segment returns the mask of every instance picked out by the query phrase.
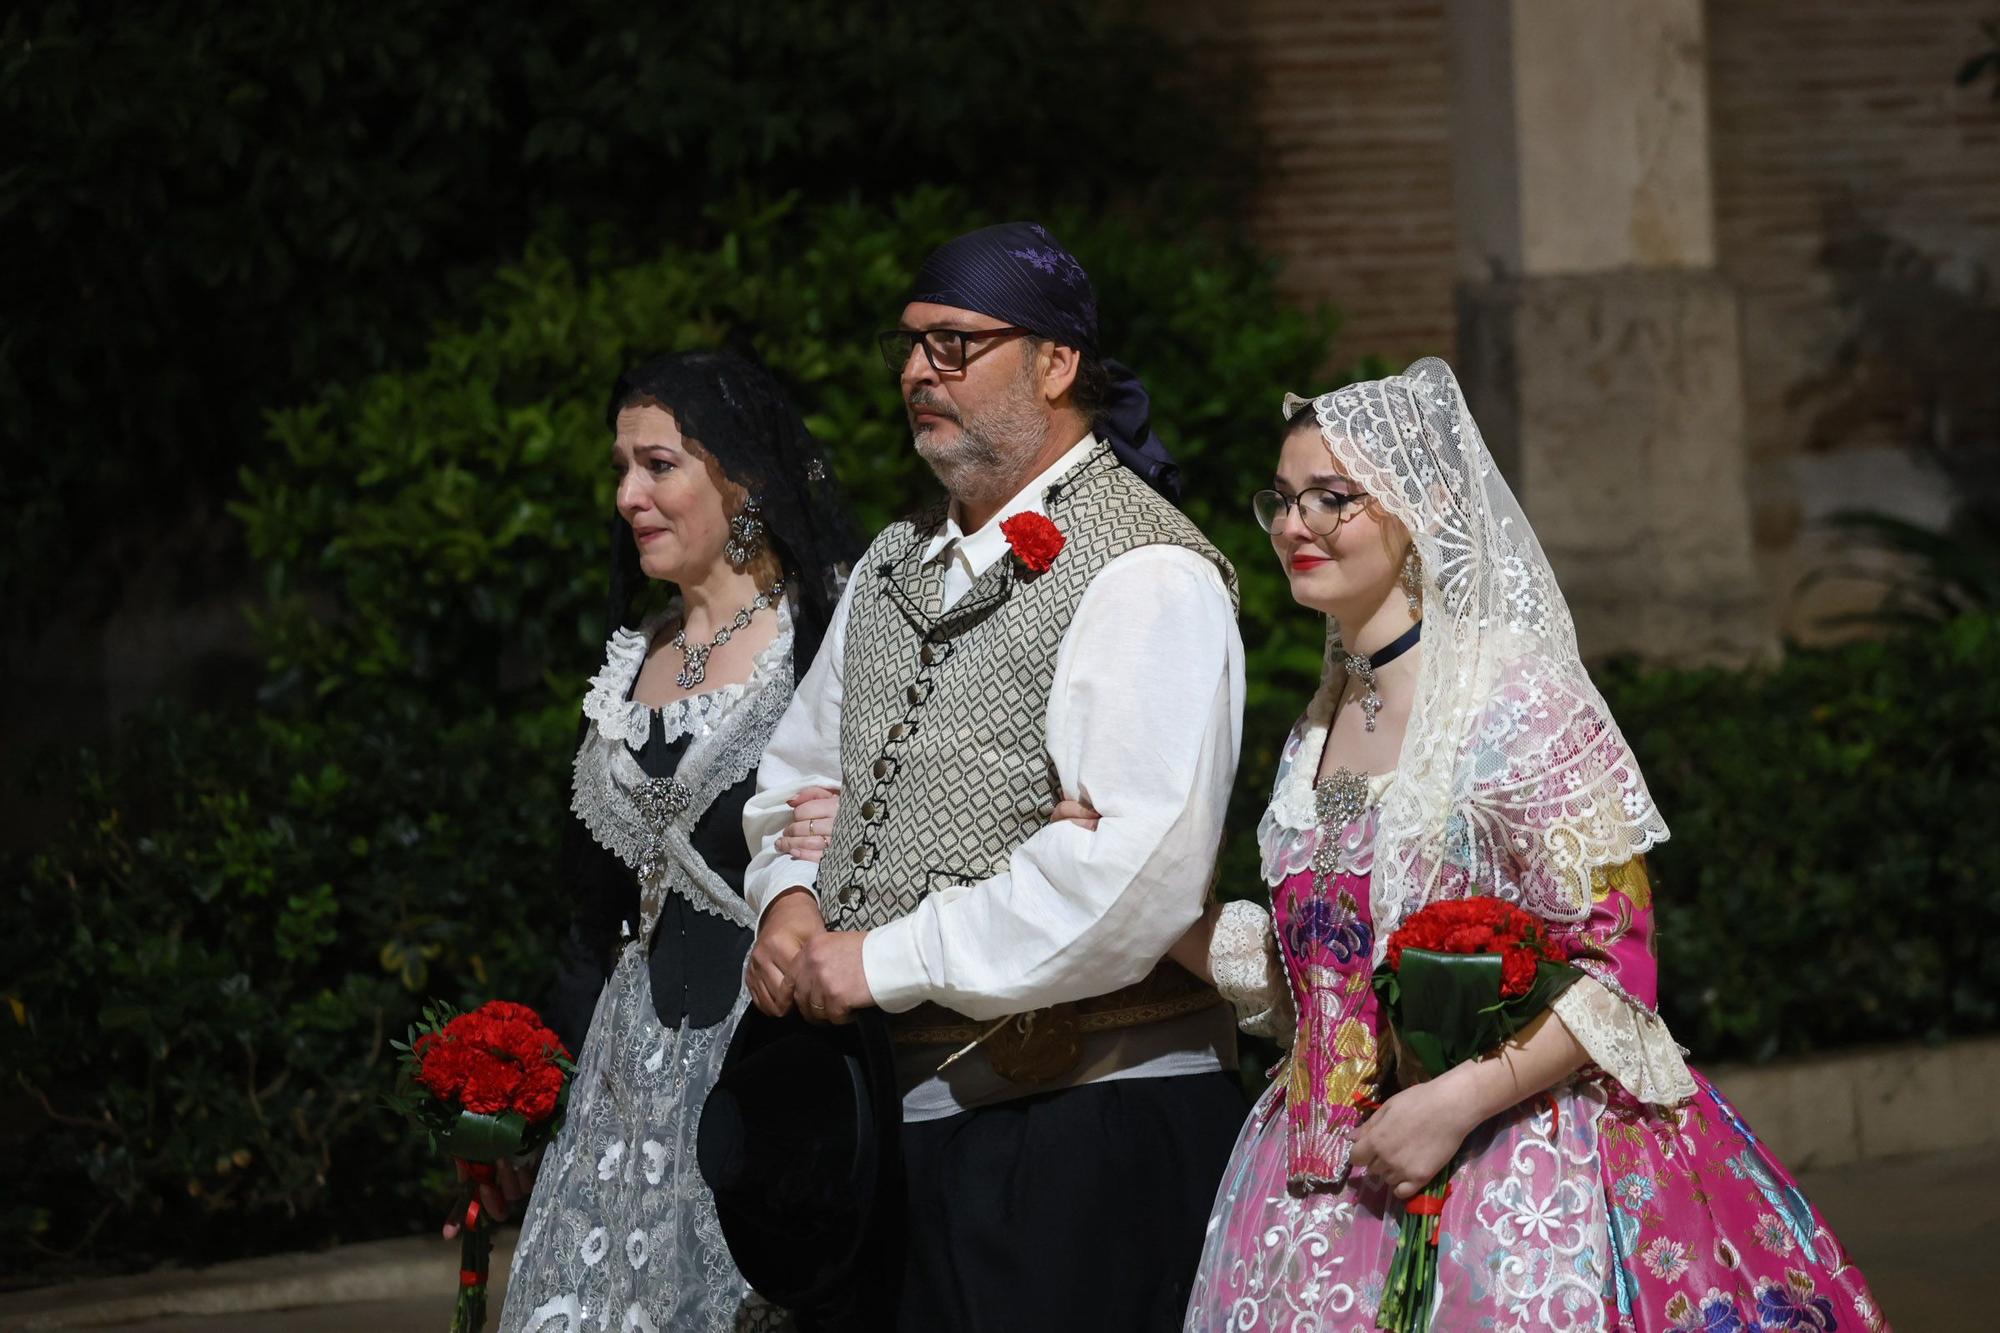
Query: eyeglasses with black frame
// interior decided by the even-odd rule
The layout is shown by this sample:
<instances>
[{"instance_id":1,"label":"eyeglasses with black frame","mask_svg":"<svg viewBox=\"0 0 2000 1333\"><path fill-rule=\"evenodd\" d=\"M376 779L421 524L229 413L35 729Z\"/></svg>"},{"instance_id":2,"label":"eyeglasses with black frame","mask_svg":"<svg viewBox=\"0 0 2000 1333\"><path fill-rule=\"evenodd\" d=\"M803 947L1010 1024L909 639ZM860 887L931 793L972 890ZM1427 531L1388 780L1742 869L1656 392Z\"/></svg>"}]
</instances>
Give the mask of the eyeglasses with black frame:
<instances>
[{"instance_id":1,"label":"eyeglasses with black frame","mask_svg":"<svg viewBox=\"0 0 2000 1333\"><path fill-rule=\"evenodd\" d=\"M1251 505L1254 517L1261 528L1268 533L1275 533L1289 510L1296 504L1305 527L1316 536L1329 536L1364 504L1368 497L1360 492L1345 493L1312 486L1293 497L1275 489L1260 490L1253 495Z\"/></svg>"},{"instance_id":2,"label":"eyeglasses with black frame","mask_svg":"<svg viewBox=\"0 0 2000 1333\"><path fill-rule=\"evenodd\" d=\"M973 355L967 348L974 341L1030 335L1032 330L1017 326L1002 326L990 329L961 330L948 328L887 330L876 336L885 364L900 375L907 365L912 347L921 346L932 370L942 373L955 373L963 370Z\"/></svg>"}]
</instances>

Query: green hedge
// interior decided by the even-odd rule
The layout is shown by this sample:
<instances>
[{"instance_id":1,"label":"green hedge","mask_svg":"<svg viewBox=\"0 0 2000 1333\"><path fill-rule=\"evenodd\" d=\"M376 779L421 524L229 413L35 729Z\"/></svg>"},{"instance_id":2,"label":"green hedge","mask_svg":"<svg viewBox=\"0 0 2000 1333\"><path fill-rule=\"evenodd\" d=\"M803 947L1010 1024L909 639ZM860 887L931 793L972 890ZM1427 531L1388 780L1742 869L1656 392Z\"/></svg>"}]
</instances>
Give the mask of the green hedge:
<instances>
[{"instance_id":1,"label":"green hedge","mask_svg":"<svg viewBox=\"0 0 2000 1333\"><path fill-rule=\"evenodd\" d=\"M2000 843L1993 834L2000 803L2000 620L1977 614L1920 634L1828 651L1794 652L1779 669L1756 672L1605 672L1605 693L1643 765L1673 837L1650 857L1658 886L1663 1009L1680 1040L1702 1060L1763 1058L1855 1043L1938 1038L2000 1026Z\"/></svg>"},{"instance_id":2,"label":"green hedge","mask_svg":"<svg viewBox=\"0 0 2000 1333\"><path fill-rule=\"evenodd\" d=\"M403 1029L422 996L538 995L548 973L542 947L562 915L547 889L569 717L506 721L490 711L454 718L386 705L364 718L225 721L156 717L127 730L119 749L80 765L75 816L35 858L9 866L0 900L0 975L12 1017L0 1016L0 1065L10 1072L0 1130L0 1241L10 1265L52 1270L58 1254L197 1258L417 1229L433 1221L443 1181L419 1143L373 1102L392 1074L386 1037ZM1993 1030L2000 993L2000 849L1989 832L2000 776L2000 620L1970 617L1917 637L1795 654L1769 672L1610 670L1603 680L1676 835L1656 854L1665 1009L1677 1035L1703 1063ZM1253 815L1269 779L1270 724L1255 723L1238 792ZM1232 889L1254 884L1253 821L1237 820L1225 860Z\"/></svg>"},{"instance_id":3,"label":"green hedge","mask_svg":"<svg viewBox=\"0 0 2000 1333\"><path fill-rule=\"evenodd\" d=\"M479 713L454 718L386 705L359 717L225 720L154 715L125 728L115 749L76 760L71 821L0 877L0 985L12 1017L0 1012L0 1263L47 1277L103 1270L91 1260L202 1259L412 1230L435 1220L443 1173L377 1101L393 1076L389 1038L401 1036L422 996L539 995L549 972L540 944L562 923L549 889L567 722L556 732Z\"/></svg>"}]
</instances>

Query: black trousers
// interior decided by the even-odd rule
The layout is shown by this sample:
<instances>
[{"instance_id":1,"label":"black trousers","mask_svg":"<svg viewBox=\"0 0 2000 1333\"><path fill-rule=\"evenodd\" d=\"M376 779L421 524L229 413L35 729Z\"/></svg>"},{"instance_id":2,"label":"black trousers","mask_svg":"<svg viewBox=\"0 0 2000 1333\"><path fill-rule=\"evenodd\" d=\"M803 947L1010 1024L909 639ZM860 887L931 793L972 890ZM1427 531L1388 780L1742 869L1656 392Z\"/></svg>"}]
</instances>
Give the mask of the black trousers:
<instances>
[{"instance_id":1,"label":"black trousers","mask_svg":"<svg viewBox=\"0 0 2000 1333\"><path fill-rule=\"evenodd\" d=\"M1158 1333L1179 1330L1217 1186L1248 1109L1233 1072L1112 1081L1023 1098L933 1121L902 1126L909 1203L906 1265L898 1324L899 1333Z\"/></svg>"}]
</instances>

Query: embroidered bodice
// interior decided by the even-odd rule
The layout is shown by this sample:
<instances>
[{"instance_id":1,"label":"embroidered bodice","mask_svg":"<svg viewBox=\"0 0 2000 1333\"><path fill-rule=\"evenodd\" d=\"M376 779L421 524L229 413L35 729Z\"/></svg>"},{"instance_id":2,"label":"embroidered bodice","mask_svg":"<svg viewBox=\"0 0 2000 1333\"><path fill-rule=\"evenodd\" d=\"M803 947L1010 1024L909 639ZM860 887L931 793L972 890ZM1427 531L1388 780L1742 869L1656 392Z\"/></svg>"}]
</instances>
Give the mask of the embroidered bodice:
<instances>
[{"instance_id":1,"label":"embroidered bodice","mask_svg":"<svg viewBox=\"0 0 2000 1333\"><path fill-rule=\"evenodd\" d=\"M1290 1179L1295 1190L1339 1185L1346 1173L1353 1131L1382 1092L1382 1033L1371 981L1377 931L1372 874L1382 807L1396 780L1391 773L1316 791L1331 709L1323 691L1296 725L1281 752L1272 798L1259 825L1261 868L1273 897L1270 917L1247 903L1229 903L1216 927L1209 960L1219 989L1235 1003L1247 1029L1289 1040L1291 1053L1279 1076L1289 1133ZM1583 921L1550 923L1587 978L1558 998L1555 1011L1597 1065L1642 1101L1673 1105L1695 1091L1683 1055L1654 1010L1657 971L1652 951L1652 893L1642 857L1595 875L1591 912Z\"/></svg>"},{"instance_id":2,"label":"embroidered bodice","mask_svg":"<svg viewBox=\"0 0 2000 1333\"><path fill-rule=\"evenodd\" d=\"M637 877L639 893L638 939L650 939L668 895L678 894L697 909L751 929L756 918L736 888L722 879L694 848L689 835L718 796L752 774L792 695L792 630L789 610L780 602L778 633L756 657L749 680L653 707L630 697L655 630L673 608L634 631L619 627L607 643L605 664L591 682L582 710L589 723L573 764L572 809L598 844L618 858ZM650 736L686 745L671 776L650 775L637 757Z\"/></svg>"},{"instance_id":3,"label":"embroidered bodice","mask_svg":"<svg viewBox=\"0 0 2000 1333\"><path fill-rule=\"evenodd\" d=\"M1273 927L1295 1019L1292 1053L1284 1081L1291 1154L1289 1177L1294 1188L1337 1186L1345 1179L1352 1136L1371 1103L1379 1099L1381 1042L1376 998L1371 985L1375 929L1369 889L1381 803L1394 778L1391 773L1356 782L1347 807L1306 829L1285 828L1286 839L1294 848L1311 847L1305 866L1287 874L1273 889ZM1310 776L1319 764L1319 748L1300 749L1281 777Z\"/></svg>"}]
</instances>

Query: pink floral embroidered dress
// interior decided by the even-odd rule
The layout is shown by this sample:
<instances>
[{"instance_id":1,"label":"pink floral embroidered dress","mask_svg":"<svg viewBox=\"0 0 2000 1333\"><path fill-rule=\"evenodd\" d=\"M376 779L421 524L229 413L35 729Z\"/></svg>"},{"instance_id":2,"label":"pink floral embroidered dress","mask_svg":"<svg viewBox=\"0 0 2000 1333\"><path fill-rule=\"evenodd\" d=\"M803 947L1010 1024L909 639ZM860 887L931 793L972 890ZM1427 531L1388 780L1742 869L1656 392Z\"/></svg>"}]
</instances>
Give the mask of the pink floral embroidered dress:
<instances>
[{"instance_id":1,"label":"pink floral embroidered dress","mask_svg":"<svg viewBox=\"0 0 2000 1333\"><path fill-rule=\"evenodd\" d=\"M1886 1330L1859 1271L1783 1167L1707 1081L1689 1069L1657 1014L1652 894L1642 858L1596 872L1588 916L1551 925L1589 976L1558 1000L1556 1011L1596 1062L1554 1090L1487 1121L1466 1140L1442 1218L1435 1330L1751 1333L1766 1330ZM1246 1124L1219 1190L1185 1325L1202 1333L1363 1333L1372 1330L1402 1211L1383 1188L1346 1168L1360 1102L1391 1095L1380 1079L1385 1034L1369 982L1377 943L1370 891L1378 819L1393 776L1351 783L1348 802L1317 800L1314 785L1328 722L1324 692L1288 739L1260 837L1274 916L1230 908L1213 945L1218 979L1282 970L1282 992L1239 1008L1262 1008L1245 1027L1293 1025L1290 1055Z\"/></svg>"}]
</instances>

